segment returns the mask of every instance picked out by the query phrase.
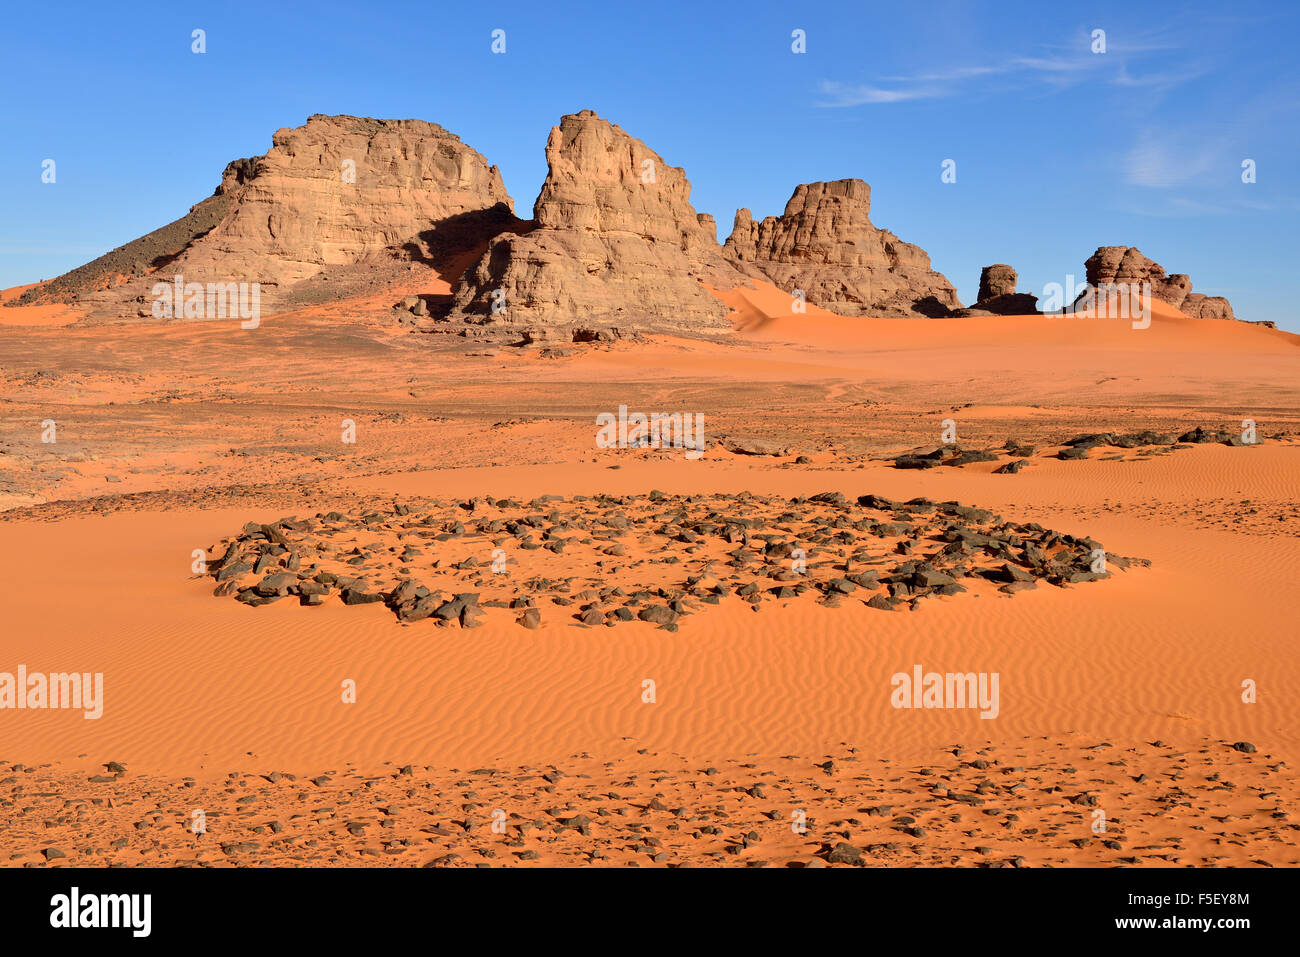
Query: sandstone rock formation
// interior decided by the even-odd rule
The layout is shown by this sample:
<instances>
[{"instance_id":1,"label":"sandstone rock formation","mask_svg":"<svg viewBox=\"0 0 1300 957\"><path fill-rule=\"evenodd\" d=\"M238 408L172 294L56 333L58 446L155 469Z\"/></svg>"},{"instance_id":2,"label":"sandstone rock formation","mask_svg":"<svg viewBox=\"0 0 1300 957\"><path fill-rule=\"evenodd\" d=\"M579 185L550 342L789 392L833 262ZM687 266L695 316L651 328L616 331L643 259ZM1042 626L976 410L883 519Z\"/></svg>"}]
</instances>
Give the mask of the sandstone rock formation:
<instances>
[{"instance_id":1,"label":"sandstone rock formation","mask_svg":"<svg viewBox=\"0 0 1300 957\"><path fill-rule=\"evenodd\" d=\"M847 316L889 316L944 315L961 305L950 282L931 268L929 257L921 248L901 241L889 231L876 228L869 219L870 187L860 179L798 185L781 216L769 216L755 224L749 209L737 210L733 230L724 247L725 254L736 263L752 267L777 286L788 291L803 290L808 302Z\"/></svg>"},{"instance_id":2,"label":"sandstone rock formation","mask_svg":"<svg viewBox=\"0 0 1300 957\"><path fill-rule=\"evenodd\" d=\"M454 294L451 320L518 329L532 339L605 331L605 335L646 328L693 330L729 328L726 308L708 292L703 283L730 288L747 281L721 254L712 217L696 213L690 202L690 185L683 170L670 165L639 140L588 110L563 117L551 132L546 149L549 171L534 207L535 229L497 236Z\"/></svg>"},{"instance_id":3,"label":"sandstone rock formation","mask_svg":"<svg viewBox=\"0 0 1300 957\"><path fill-rule=\"evenodd\" d=\"M1014 268L1005 264L985 266L981 272L977 303L969 309L956 310L953 314L960 316L983 315L1028 315L1038 313L1037 297L1031 294L1016 293L1018 276Z\"/></svg>"},{"instance_id":4,"label":"sandstone rock formation","mask_svg":"<svg viewBox=\"0 0 1300 957\"><path fill-rule=\"evenodd\" d=\"M1150 282L1152 296L1168 303L1192 318L1234 318L1233 310L1227 299L1222 297L1211 297L1192 292L1192 282L1186 274L1172 274L1167 276L1163 267L1146 257L1136 247L1104 246L1099 248L1085 261L1086 279L1089 286L1095 289L1104 284Z\"/></svg>"},{"instance_id":5,"label":"sandstone rock formation","mask_svg":"<svg viewBox=\"0 0 1300 957\"><path fill-rule=\"evenodd\" d=\"M759 278L832 312L848 316L933 316L1037 313L1037 297L1016 293L1016 271L1004 263L984 267L977 304L964 310L950 281L932 269L927 253L870 223L870 187L858 178L799 185L781 214L756 221L742 208L723 247L712 215L694 211L685 173L615 125L585 110L562 118L547 142L548 173L529 221L518 220L497 168L451 133L426 121L314 115L301 127L277 131L268 154L228 163L215 193L192 208L187 215L17 297L16 303L75 302L93 318L156 316L154 287L171 284L189 305L188 284L260 286L261 313L402 285L404 324L485 338L500 330L526 343L554 338L603 342L642 330L727 331L729 311L708 289L729 290ZM1228 300L1195 293L1186 274L1171 274L1130 246L1100 247L1085 263L1089 286L1150 281L1153 295L1195 318L1235 318ZM437 281L436 291L421 289L420 268Z\"/></svg>"},{"instance_id":6,"label":"sandstone rock formation","mask_svg":"<svg viewBox=\"0 0 1300 957\"><path fill-rule=\"evenodd\" d=\"M1012 266L1004 264L996 264L982 268L978 294L978 301L987 301L999 296L1015 293L1018 275Z\"/></svg>"},{"instance_id":7,"label":"sandstone rock formation","mask_svg":"<svg viewBox=\"0 0 1300 957\"><path fill-rule=\"evenodd\" d=\"M106 305L143 301L154 282L182 274L186 282L244 282L261 284L263 302L301 281L334 267L353 264L396 247L434 224L499 208L509 213L511 202L497 168L442 127L420 120L382 120L344 116L313 115L304 126L277 131L267 155L230 162L214 195L195 206L188 215L32 291L38 298Z\"/></svg>"}]
</instances>

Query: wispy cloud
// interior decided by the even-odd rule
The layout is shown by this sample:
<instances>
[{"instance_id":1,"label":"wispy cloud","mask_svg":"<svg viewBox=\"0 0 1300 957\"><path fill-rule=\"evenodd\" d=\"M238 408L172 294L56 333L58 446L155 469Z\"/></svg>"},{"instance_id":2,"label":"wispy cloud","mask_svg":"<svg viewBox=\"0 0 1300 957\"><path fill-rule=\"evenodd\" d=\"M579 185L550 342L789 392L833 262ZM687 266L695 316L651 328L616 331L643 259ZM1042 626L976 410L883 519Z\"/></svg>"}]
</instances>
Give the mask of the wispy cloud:
<instances>
[{"instance_id":1,"label":"wispy cloud","mask_svg":"<svg viewBox=\"0 0 1300 957\"><path fill-rule=\"evenodd\" d=\"M1132 74L1125 65L1121 64L1120 69L1111 80L1114 85L1127 88L1153 88L1157 90L1168 90L1205 75L1208 69L1200 67L1179 71Z\"/></svg>"},{"instance_id":2,"label":"wispy cloud","mask_svg":"<svg viewBox=\"0 0 1300 957\"><path fill-rule=\"evenodd\" d=\"M891 76L881 77L882 81L902 83L930 82L945 82L1006 72L1006 67L988 66L958 68L937 73L923 74L912 76Z\"/></svg>"},{"instance_id":3,"label":"wispy cloud","mask_svg":"<svg viewBox=\"0 0 1300 957\"><path fill-rule=\"evenodd\" d=\"M1141 132L1139 141L1124 157L1124 180L1131 185L1154 188L1168 188L1185 186L1224 164L1219 143L1189 142L1187 138L1167 133L1159 134L1149 130Z\"/></svg>"},{"instance_id":4,"label":"wispy cloud","mask_svg":"<svg viewBox=\"0 0 1300 957\"><path fill-rule=\"evenodd\" d=\"M1017 57L1000 64L960 67L942 71L903 76L883 76L874 84L852 84L823 80L818 89L825 99L817 105L826 107L844 107L950 97L965 91L963 82L1018 73L1038 73L1053 77L1064 77L1090 68L1094 65L1086 60L1049 57Z\"/></svg>"},{"instance_id":5,"label":"wispy cloud","mask_svg":"<svg viewBox=\"0 0 1300 957\"><path fill-rule=\"evenodd\" d=\"M1009 57L999 62L958 67L937 72L882 76L866 83L850 83L823 79L819 86L820 107L839 108L927 99L951 98L985 91L987 81L1004 79L1016 81L1009 88L1020 90L1027 83L1059 90L1099 76L1117 87L1146 88L1162 92L1203 75L1207 71L1199 66L1164 72L1134 72L1130 67L1130 60L1150 54L1175 50L1178 46L1163 37L1127 38L1122 43L1110 43L1105 53L1092 53L1089 37L1085 35L1072 46L1049 47L1046 55L1024 55Z\"/></svg>"},{"instance_id":6,"label":"wispy cloud","mask_svg":"<svg viewBox=\"0 0 1300 957\"><path fill-rule=\"evenodd\" d=\"M935 98L947 95L942 87L937 86L890 90L866 85L852 85L829 81L823 81L820 85L820 91L827 99L817 105L825 107L850 107L868 104L890 103L911 100Z\"/></svg>"},{"instance_id":7,"label":"wispy cloud","mask_svg":"<svg viewBox=\"0 0 1300 957\"><path fill-rule=\"evenodd\" d=\"M1179 123L1145 124L1135 132L1131 145L1119 160L1125 184L1163 191L1181 187L1212 191L1220 201L1225 190L1231 200L1229 204L1234 211L1265 200L1244 194L1254 193L1241 179L1244 161L1277 150L1276 132L1294 128L1295 114L1300 111L1300 87L1295 82L1259 91L1252 97L1200 104L1195 120ZM1280 198L1275 178L1268 199L1276 203Z\"/></svg>"},{"instance_id":8,"label":"wispy cloud","mask_svg":"<svg viewBox=\"0 0 1300 957\"><path fill-rule=\"evenodd\" d=\"M1125 213L1154 218L1181 218L1259 213L1288 215L1300 211L1300 199L1290 196L1281 196L1272 201L1257 201L1239 198L1224 197L1214 203L1166 193L1152 194L1134 204L1126 203L1121 207Z\"/></svg>"},{"instance_id":9,"label":"wispy cloud","mask_svg":"<svg viewBox=\"0 0 1300 957\"><path fill-rule=\"evenodd\" d=\"M1022 58L1010 59L1002 64L963 67L941 72L934 72L903 76L887 76L872 84L851 84L826 80L818 88L823 97L817 106L833 108L952 97L970 91L970 82L1017 73L1031 72L1059 77L1073 74L1090 66L1084 61L1074 61L1052 58Z\"/></svg>"}]
</instances>

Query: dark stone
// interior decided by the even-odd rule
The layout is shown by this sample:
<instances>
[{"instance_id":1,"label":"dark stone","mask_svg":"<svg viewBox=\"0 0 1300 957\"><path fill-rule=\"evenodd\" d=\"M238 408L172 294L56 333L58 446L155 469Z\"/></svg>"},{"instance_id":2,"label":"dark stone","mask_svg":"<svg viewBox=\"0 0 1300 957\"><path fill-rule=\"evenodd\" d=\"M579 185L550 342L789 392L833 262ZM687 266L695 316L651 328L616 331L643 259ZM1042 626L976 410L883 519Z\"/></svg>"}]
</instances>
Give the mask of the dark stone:
<instances>
[{"instance_id":1,"label":"dark stone","mask_svg":"<svg viewBox=\"0 0 1300 957\"><path fill-rule=\"evenodd\" d=\"M341 596L343 603L350 606L354 605L374 603L383 601L383 595L376 592L367 592L354 586L350 586L342 591Z\"/></svg>"},{"instance_id":2,"label":"dark stone","mask_svg":"<svg viewBox=\"0 0 1300 957\"><path fill-rule=\"evenodd\" d=\"M253 589L261 596L284 596L289 594L290 587L297 584L297 576L288 572L269 575L256 585Z\"/></svg>"},{"instance_id":3,"label":"dark stone","mask_svg":"<svg viewBox=\"0 0 1300 957\"><path fill-rule=\"evenodd\" d=\"M652 604L641 610L638 615L640 620L659 624L671 624L679 617L668 606L661 604Z\"/></svg>"},{"instance_id":4,"label":"dark stone","mask_svg":"<svg viewBox=\"0 0 1300 957\"><path fill-rule=\"evenodd\" d=\"M837 844L827 855L826 859L828 863L837 864L847 864L855 866L863 866L865 862L862 850L849 844L841 842Z\"/></svg>"}]
</instances>

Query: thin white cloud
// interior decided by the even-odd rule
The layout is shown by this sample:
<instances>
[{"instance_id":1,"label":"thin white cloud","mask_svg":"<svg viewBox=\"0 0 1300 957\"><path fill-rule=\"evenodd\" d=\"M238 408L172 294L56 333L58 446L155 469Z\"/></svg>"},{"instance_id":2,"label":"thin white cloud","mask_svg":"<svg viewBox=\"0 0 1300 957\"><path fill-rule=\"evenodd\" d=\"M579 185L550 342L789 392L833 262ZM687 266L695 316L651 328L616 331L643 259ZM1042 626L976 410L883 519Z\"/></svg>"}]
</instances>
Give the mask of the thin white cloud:
<instances>
[{"instance_id":1,"label":"thin white cloud","mask_svg":"<svg viewBox=\"0 0 1300 957\"><path fill-rule=\"evenodd\" d=\"M824 107L844 107L952 97L968 91L967 83L987 78L1020 74L1034 74L1043 82L1060 85L1089 70L1095 69L1102 65L1096 58L1016 57L995 65L960 67L945 72L883 77L877 82L890 85L850 84L823 80L819 88L824 98L818 105Z\"/></svg>"},{"instance_id":2,"label":"thin white cloud","mask_svg":"<svg viewBox=\"0 0 1300 957\"><path fill-rule=\"evenodd\" d=\"M1205 75L1206 70L1200 68L1174 72L1160 72L1137 75L1131 74L1125 65L1121 65L1120 69L1111 82L1117 86L1129 88L1145 88L1170 89Z\"/></svg>"},{"instance_id":3,"label":"thin white cloud","mask_svg":"<svg viewBox=\"0 0 1300 957\"><path fill-rule=\"evenodd\" d=\"M817 105L821 107L839 108L927 99L950 98L977 91L981 82L1001 78L1018 78L1040 86L1059 89L1077 84L1091 77L1108 74L1107 81L1116 86L1164 91L1203 75L1206 69L1195 67L1166 72L1135 73L1130 70L1129 58L1179 49L1164 39L1124 38L1119 42L1108 42L1107 53L1092 53L1089 37L1085 35L1074 45L1047 48L1065 51L1061 54L1010 57L999 63L965 66L942 71L880 77L869 83L857 84L823 80L819 88L823 98Z\"/></svg>"},{"instance_id":4,"label":"thin white cloud","mask_svg":"<svg viewBox=\"0 0 1300 957\"><path fill-rule=\"evenodd\" d=\"M1131 185L1152 188L1171 188L1190 184L1222 164L1217 148L1203 143L1199 144L1176 138L1168 134L1161 135L1144 130L1139 141L1124 157L1124 180Z\"/></svg>"},{"instance_id":5,"label":"thin white cloud","mask_svg":"<svg viewBox=\"0 0 1300 957\"><path fill-rule=\"evenodd\" d=\"M1103 63L1095 53L1070 58L1050 57L1021 57L1012 59L1008 64L1008 70L1022 70L1053 73L1072 73L1095 68Z\"/></svg>"},{"instance_id":6,"label":"thin white cloud","mask_svg":"<svg viewBox=\"0 0 1300 957\"><path fill-rule=\"evenodd\" d=\"M890 90L864 85L850 85L824 80L820 86L821 94L829 98L818 105L828 107L847 107L941 97L947 95L942 87L916 88L908 90Z\"/></svg>"},{"instance_id":7,"label":"thin white cloud","mask_svg":"<svg viewBox=\"0 0 1300 957\"><path fill-rule=\"evenodd\" d=\"M930 82L947 82L960 79L1004 73L1008 70L1006 66L983 66L958 68L940 73L924 74L909 76L889 76L880 78L884 82L907 83Z\"/></svg>"}]
</instances>

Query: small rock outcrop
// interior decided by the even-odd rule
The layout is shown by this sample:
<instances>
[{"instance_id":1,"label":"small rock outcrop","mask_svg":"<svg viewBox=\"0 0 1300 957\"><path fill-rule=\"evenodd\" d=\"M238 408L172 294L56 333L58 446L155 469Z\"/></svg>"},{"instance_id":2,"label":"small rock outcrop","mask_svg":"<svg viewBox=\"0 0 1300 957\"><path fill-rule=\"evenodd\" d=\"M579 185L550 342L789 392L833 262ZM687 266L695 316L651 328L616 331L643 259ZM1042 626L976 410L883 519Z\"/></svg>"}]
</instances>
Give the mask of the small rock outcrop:
<instances>
[{"instance_id":1,"label":"small rock outcrop","mask_svg":"<svg viewBox=\"0 0 1300 957\"><path fill-rule=\"evenodd\" d=\"M497 235L455 292L450 320L525 330L531 338L563 338L579 330L617 336L644 328L689 331L730 328L726 307L706 289L705 284L729 289L748 281L722 255L712 217L696 212L689 201L691 188L683 170L673 166L639 140L589 110L565 116L551 132L546 148L548 174L534 207L534 221L526 231Z\"/></svg>"},{"instance_id":2,"label":"small rock outcrop","mask_svg":"<svg viewBox=\"0 0 1300 957\"><path fill-rule=\"evenodd\" d=\"M1105 284L1150 282L1152 296L1172 305L1189 317L1200 318L1231 319L1235 318L1231 305L1226 298L1207 296L1192 292L1192 282L1186 274L1166 274L1165 269L1157 263L1143 255L1136 247L1101 246L1085 261L1086 277L1089 286L1095 289Z\"/></svg>"},{"instance_id":3,"label":"small rock outcrop","mask_svg":"<svg viewBox=\"0 0 1300 957\"><path fill-rule=\"evenodd\" d=\"M996 264L982 268L978 294L978 301L987 301L1003 295L1015 294L1018 275L1012 266L1004 264Z\"/></svg>"},{"instance_id":4,"label":"small rock outcrop","mask_svg":"<svg viewBox=\"0 0 1300 957\"><path fill-rule=\"evenodd\" d=\"M1038 314L1037 297L1031 294L1016 292L1018 276L1014 268L1005 264L996 264L984 267L981 273L977 302L971 308L953 311L955 316L1000 315L1029 315Z\"/></svg>"},{"instance_id":5,"label":"small rock outcrop","mask_svg":"<svg viewBox=\"0 0 1300 957\"><path fill-rule=\"evenodd\" d=\"M937 316L961 307L953 285L931 267L928 254L919 247L902 241L889 231L877 228L870 222L870 186L858 178L798 185L781 216L769 216L756 223L749 209L737 210L733 230L724 247L725 254L737 264L751 269L784 290L802 289L808 302L843 316Z\"/></svg>"}]
</instances>

